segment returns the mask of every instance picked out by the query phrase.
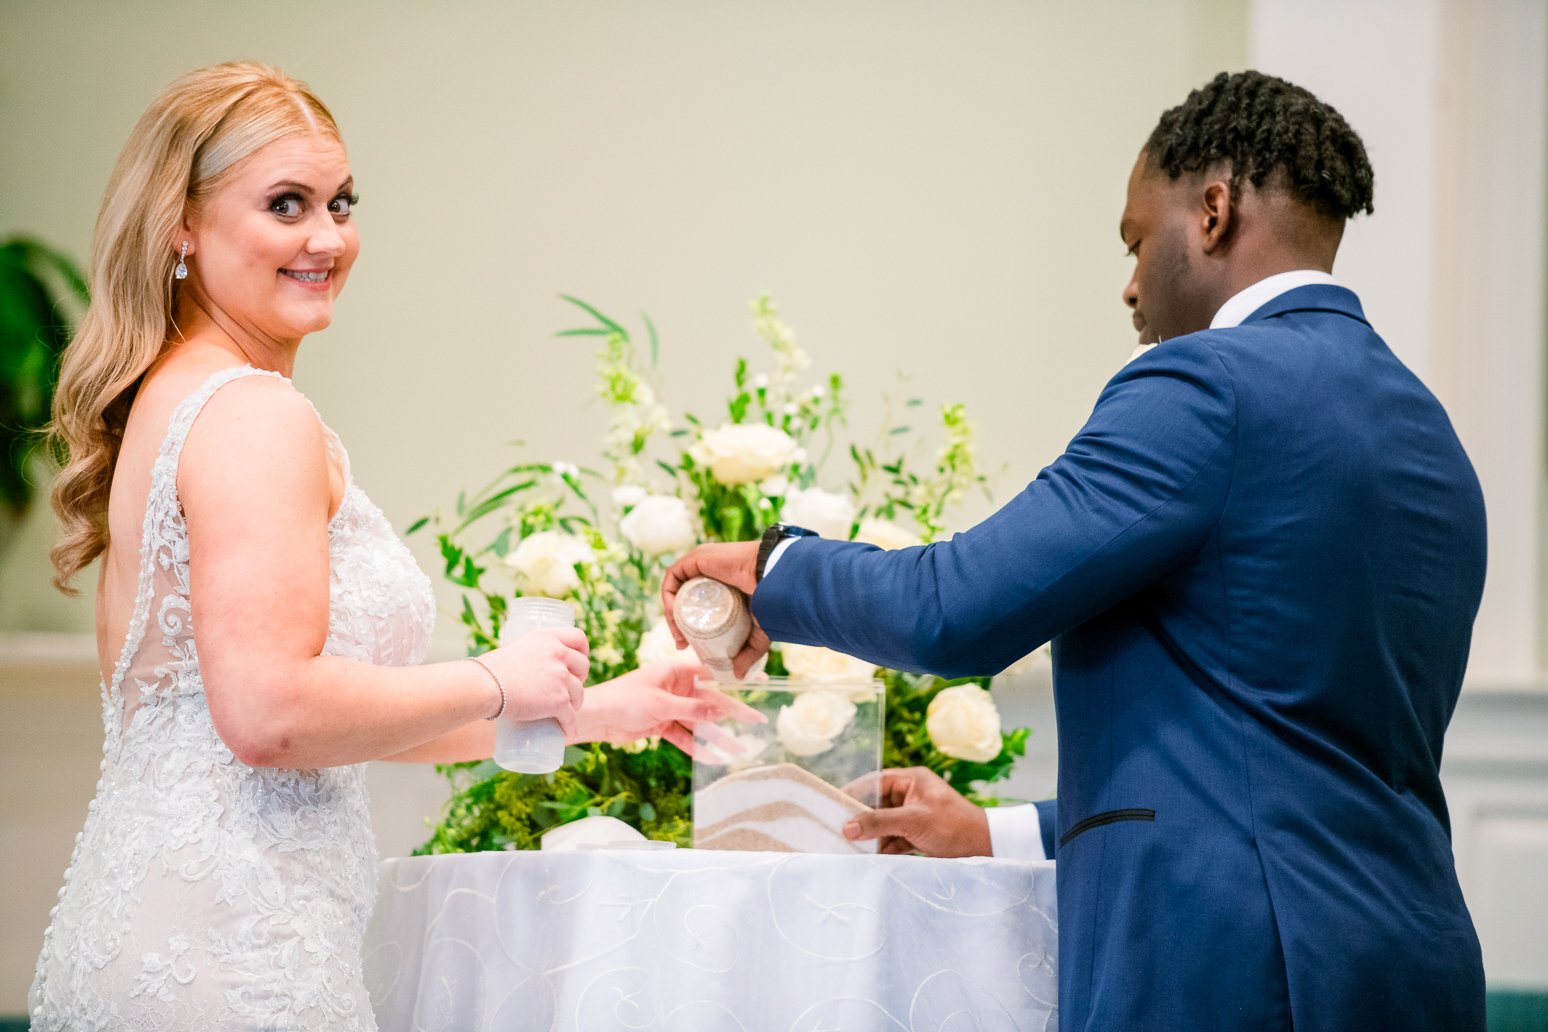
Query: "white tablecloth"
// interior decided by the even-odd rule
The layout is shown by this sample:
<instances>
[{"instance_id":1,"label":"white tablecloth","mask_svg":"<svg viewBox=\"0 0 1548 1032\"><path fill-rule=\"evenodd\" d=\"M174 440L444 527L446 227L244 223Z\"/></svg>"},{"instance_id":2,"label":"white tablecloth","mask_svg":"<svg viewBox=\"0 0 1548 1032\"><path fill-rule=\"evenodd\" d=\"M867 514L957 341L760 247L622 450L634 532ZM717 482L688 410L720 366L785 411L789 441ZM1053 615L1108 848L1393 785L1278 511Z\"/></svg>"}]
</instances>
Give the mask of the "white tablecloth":
<instances>
[{"instance_id":1,"label":"white tablecloth","mask_svg":"<svg viewBox=\"0 0 1548 1032\"><path fill-rule=\"evenodd\" d=\"M384 861L380 897L366 942L366 976L381 1032L502 1030L716 1032L970 1032L1057 1029L1056 910L1053 863L881 856L827 856L701 851L611 851L484 853Z\"/></svg>"}]
</instances>

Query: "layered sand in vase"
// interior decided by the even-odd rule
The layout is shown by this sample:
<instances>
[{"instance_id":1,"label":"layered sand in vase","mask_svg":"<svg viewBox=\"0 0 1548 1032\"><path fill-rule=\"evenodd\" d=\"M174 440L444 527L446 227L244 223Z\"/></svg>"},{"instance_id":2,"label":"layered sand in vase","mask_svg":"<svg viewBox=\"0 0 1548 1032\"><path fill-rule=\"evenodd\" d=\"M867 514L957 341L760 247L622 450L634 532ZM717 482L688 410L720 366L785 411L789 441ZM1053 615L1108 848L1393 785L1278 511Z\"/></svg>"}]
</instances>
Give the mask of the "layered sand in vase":
<instances>
[{"instance_id":1,"label":"layered sand in vase","mask_svg":"<svg viewBox=\"0 0 1548 1032\"><path fill-rule=\"evenodd\" d=\"M853 842L843 837L841 827L851 819L871 808L793 763L781 763L731 773L696 793L694 800L694 847L707 849L771 851L805 853L875 853L876 840Z\"/></svg>"}]
</instances>

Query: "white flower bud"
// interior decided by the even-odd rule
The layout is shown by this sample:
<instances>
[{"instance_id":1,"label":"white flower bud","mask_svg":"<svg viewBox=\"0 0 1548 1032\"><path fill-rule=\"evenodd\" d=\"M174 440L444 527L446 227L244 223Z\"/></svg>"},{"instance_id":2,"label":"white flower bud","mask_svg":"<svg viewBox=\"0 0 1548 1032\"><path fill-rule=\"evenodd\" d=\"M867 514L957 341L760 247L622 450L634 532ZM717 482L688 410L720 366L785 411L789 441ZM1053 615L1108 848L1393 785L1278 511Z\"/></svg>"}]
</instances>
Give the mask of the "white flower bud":
<instances>
[{"instance_id":1,"label":"white flower bud","mask_svg":"<svg viewBox=\"0 0 1548 1032\"><path fill-rule=\"evenodd\" d=\"M789 705L781 707L776 719L777 736L789 754L801 757L815 756L827 751L855 717L857 709L854 703L842 693L823 690L801 692Z\"/></svg>"},{"instance_id":2,"label":"white flower bud","mask_svg":"<svg viewBox=\"0 0 1548 1032\"><path fill-rule=\"evenodd\" d=\"M757 424L725 424L707 433L689 449L694 460L709 467L712 476L723 484L734 485L762 480L788 468L800 451L794 439L779 429L761 423Z\"/></svg>"},{"instance_id":3,"label":"white flower bud","mask_svg":"<svg viewBox=\"0 0 1548 1032\"><path fill-rule=\"evenodd\" d=\"M783 521L804 527L830 539L847 540L856 512L854 504L849 497L815 488L791 490L787 495L780 515Z\"/></svg>"},{"instance_id":4,"label":"white flower bud","mask_svg":"<svg viewBox=\"0 0 1548 1032\"><path fill-rule=\"evenodd\" d=\"M644 488L637 485L629 485L625 484L614 488L611 493L613 504L621 509L632 507L639 504L646 496L647 492Z\"/></svg>"},{"instance_id":5,"label":"white flower bud","mask_svg":"<svg viewBox=\"0 0 1548 1032\"><path fill-rule=\"evenodd\" d=\"M919 537L903 527L889 521L873 518L861 520L854 540L876 545L884 549L896 549L914 546L922 543Z\"/></svg>"},{"instance_id":6,"label":"white flower bud","mask_svg":"<svg viewBox=\"0 0 1548 1032\"><path fill-rule=\"evenodd\" d=\"M623 537L643 553L650 556L684 552L693 546L697 540L691 515L684 501L673 496L649 495L640 500L619 523L619 530Z\"/></svg>"},{"instance_id":7,"label":"white flower bud","mask_svg":"<svg viewBox=\"0 0 1548 1032\"><path fill-rule=\"evenodd\" d=\"M977 762L988 762L998 756L1003 747L1000 716L989 692L975 685L965 684L944 689L932 699L927 710L926 729L938 750L947 756Z\"/></svg>"},{"instance_id":8,"label":"white flower bud","mask_svg":"<svg viewBox=\"0 0 1548 1032\"><path fill-rule=\"evenodd\" d=\"M506 556L506 563L513 568L517 582L525 592L556 598L565 597L579 588L580 580L574 568L578 564L593 563L595 555L591 547L579 538L553 531L541 531L522 539L516 548Z\"/></svg>"},{"instance_id":9,"label":"white flower bud","mask_svg":"<svg viewBox=\"0 0 1548 1032\"><path fill-rule=\"evenodd\" d=\"M813 683L841 683L870 682L877 668L874 664L824 647L793 644L780 644L780 649L787 672L792 680Z\"/></svg>"}]
</instances>

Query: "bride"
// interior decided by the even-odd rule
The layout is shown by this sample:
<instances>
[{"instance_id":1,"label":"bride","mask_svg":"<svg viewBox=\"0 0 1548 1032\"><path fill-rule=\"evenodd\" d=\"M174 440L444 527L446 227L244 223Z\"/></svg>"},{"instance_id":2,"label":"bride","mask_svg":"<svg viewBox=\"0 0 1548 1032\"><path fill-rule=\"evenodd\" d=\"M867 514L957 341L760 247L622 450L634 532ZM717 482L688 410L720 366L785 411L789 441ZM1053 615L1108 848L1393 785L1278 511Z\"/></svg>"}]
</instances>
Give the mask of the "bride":
<instances>
[{"instance_id":1,"label":"bride","mask_svg":"<svg viewBox=\"0 0 1548 1032\"><path fill-rule=\"evenodd\" d=\"M342 139L328 108L303 84L259 63L230 63L191 72L170 85L144 113L117 161L97 223L91 261L92 305L64 359L53 427L70 455L53 493L63 532L53 555L59 588L100 558L95 614L106 734L102 774L45 939L29 1001L33 1029L375 1029L361 974L361 939L374 898L376 858L360 764L372 759L448 762L490 756L495 719L557 718L571 741L629 741L654 734L690 746L692 722L721 716L723 701L693 685L695 666L658 664L584 691L588 643L578 630L539 630L475 660L421 665L434 613L429 582L379 511L352 480L344 447L289 380L303 336L326 327L359 249L353 180Z\"/></svg>"}]
</instances>

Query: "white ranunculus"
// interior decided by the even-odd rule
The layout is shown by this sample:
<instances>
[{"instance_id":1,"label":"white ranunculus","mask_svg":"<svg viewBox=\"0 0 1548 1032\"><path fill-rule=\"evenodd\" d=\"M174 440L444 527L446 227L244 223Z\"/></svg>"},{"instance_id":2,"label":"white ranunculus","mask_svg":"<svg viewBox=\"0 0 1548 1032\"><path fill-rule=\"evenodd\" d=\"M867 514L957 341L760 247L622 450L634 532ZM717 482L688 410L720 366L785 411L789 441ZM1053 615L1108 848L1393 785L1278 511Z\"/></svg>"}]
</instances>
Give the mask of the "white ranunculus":
<instances>
[{"instance_id":1,"label":"white ranunculus","mask_svg":"<svg viewBox=\"0 0 1548 1032\"><path fill-rule=\"evenodd\" d=\"M1002 748L1000 716L989 692L975 685L952 686L939 692L931 701L927 710L926 729L936 747L947 756L977 762L986 762L997 757Z\"/></svg>"},{"instance_id":2,"label":"white ranunculus","mask_svg":"<svg viewBox=\"0 0 1548 1032\"><path fill-rule=\"evenodd\" d=\"M680 498L662 495L648 495L639 501L619 523L619 531L627 541L649 557L686 551L697 542L692 517L686 504Z\"/></svg>"},{"instance_id":3,"label":"white ranunculus","mask_svg":"<svg viewBox=\"0 0 1548 1032\"><path fill-rule=\"evenodd\" d=\"M789 705L781 707L776 719L777 736L786 750L795 756L806 757L818 755L830 749L839 735L849 726L857 711L855 704L841 692L822 690L800 692Z\"/></svg>"},{"instance_id":4,"label":"white ranunculus","mask_svg":"<svg viewBox=\"0 0 1548 1032\"><path fill-rule=\"evenodd\" d=\"M590 563L596 558L590 546L577 537L553 531L540 531L522 539L516 548L507 555L506 562L514 569L517 582L523 591L559 599L574 592L580 585L580 580L574 568L577 564Z\"/></svg>"},{"instance_id":5,"label":"white ranunculus","mask_svg":"<svg viewBox=\"0 0 1548 1032\"><path fill-rule=\"evenodd\" d=\"M874 664L824 647L782 643L779 647L788 673L792 680L811 683L842 683L869 682L877 669Z\"/></svg>"},{"instance_id":6,"label":"white ranunculus","mask_svg":"<svg viewBox=\"0 0 1548 1032\"><path fill-rule=\"evenodd\" d=\"M620 509L625 509L639 504L647 495L645 488L637 485L626 484L615 487L611 493L613 503Z\"/></svg>"},{"instance_id":7,"label":"white ranunculus","mask_svg":"<svg viewBox=\"0 0 1548 1032\"><path fill-rule=\"evenodd\" d=\"M639 665L666 660L680 660L685 654L677 649L666 620L660 617L642 636L637 649L637 661Z\"/></svg>"},{"instance_id":8,"label":"white ranunculus","mask_svg":"<svg viewBox=\"0 0 1548 1032\"><path fill-rule=\"evenodd\" d=\"M875 545L884 549L897 549L915 546L922 543L921 539L909 530L890 521L874 518L867 518L860 521L855 540Z\"/></svg>"},{"instance_id":9,"label":"white ranunculus","mask_svg":"<svg viewBox=\"0 0 1548 1032\"><path fill-rule=\"evenodd\" d=\"M723 424L717 429L706 432L689 450L696 462L708 466L714 478L724 484L733 485L762 480L786 469L797 460L800 450L795 440L779 429L762 423L750 424Z\"/></svg>"},{"instance_id":10,"label":"white ranunculus","mask_svg":"<svg viewBox=\"0 0 1548 1032\"><path fill-rule=\"evenodd\" d=\"M847 541L856 512L855 506L849 497L815 488L789 490L781 512L781 521L807 528L826 538Z\"/></svg>"},{"instance_id":11,"label":"white ranunculus","mask_svg":"<svg viewBox=\"0 0 1548 1032\"><path fill-rule=\"evenodd\" d=\"M782 475L777 474L760 482L759 487L763 494L770 497L781 497L786 494L790 486L788 478Z\"/></svg>"}]
</instances>

